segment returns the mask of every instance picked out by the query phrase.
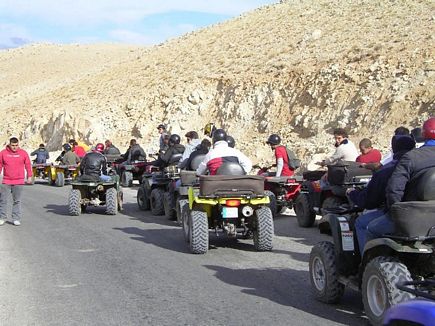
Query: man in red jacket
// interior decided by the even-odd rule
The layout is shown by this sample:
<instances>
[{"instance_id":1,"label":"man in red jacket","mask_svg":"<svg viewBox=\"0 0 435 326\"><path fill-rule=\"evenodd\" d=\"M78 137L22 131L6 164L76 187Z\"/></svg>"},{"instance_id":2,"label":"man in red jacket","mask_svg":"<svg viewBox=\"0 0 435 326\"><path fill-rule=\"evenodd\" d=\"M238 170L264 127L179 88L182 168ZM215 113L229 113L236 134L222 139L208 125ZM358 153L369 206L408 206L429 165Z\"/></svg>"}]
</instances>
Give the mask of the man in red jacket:
<instances>
[{"instance_id":1,"label":"man in red jacket","mask_svg":"<svg viewBox=\"0 0 435 326\"><path fill-rule=\"evenodd\" d=\"M25 178L24 169L27 173L27 178L26 183L32 183L32 170L30 158L27 152L19 148L19 142L17 138L11 137L9 143L6 148L0 152L0 173L3 172L3 178L1 194L0 225L3 225L7 219L7 212L8 202L11 195L13 199L12 214L13 224L17 226L21 224L21 198Z\"/></svg>"},{"instance_id":2,"label":"man in red jacket","mask_svg":"<svg viewBox=\"0 0 435 326\"><path fill-rule=\"evenodd\" d=\"M381 161L382 157L381 152L380 154L379 150L373 148L371 140L367 138L365 138L360 141L359 146L361 154L356 158L356 162L363 163L378 163Z\"/></svg>"}]
</instances>

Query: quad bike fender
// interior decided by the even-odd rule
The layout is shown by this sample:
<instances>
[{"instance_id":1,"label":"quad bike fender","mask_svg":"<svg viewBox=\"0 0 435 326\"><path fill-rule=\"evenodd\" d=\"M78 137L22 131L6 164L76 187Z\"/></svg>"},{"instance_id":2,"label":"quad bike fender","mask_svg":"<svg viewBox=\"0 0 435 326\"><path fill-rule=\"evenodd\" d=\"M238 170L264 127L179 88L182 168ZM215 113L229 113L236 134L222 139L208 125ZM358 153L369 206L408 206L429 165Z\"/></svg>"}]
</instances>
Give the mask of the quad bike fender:
<instances>
[{"instance_id":1,"label":"quad bike fender","mask_svg":"<svg viewBox=\"0 0 435 326\"><path fill-rule=\"evenodd\" d=\"M189 206L192 210L194 203L198 204L214 206L220 204L225 205L228 198L202 198L198 196L199 192L199 188L189 187L188 192ZM240 205L247 205L247 204L255 206L260 205L266 205L270 203L270 200L268 196L257 198L235 197L230 198L233 200L240 200Z\"/></svg>"},{"instance_id":2,"label":"quad bike fender","mask_svg":"<svg viewBox=\"0 0 435 326\"><path fill-rule=\"evenodd\" d=\"M394 251L398 253L405 253L426 254L430 254L434 253L434 249L432 247L421 244L417 246L412 245L405 245L397 242L392 239L388 238L377 238L367 242L364 248L364 260L368 256L375 251L384 250L390 250Z\"/></svg>"}]
</instances>

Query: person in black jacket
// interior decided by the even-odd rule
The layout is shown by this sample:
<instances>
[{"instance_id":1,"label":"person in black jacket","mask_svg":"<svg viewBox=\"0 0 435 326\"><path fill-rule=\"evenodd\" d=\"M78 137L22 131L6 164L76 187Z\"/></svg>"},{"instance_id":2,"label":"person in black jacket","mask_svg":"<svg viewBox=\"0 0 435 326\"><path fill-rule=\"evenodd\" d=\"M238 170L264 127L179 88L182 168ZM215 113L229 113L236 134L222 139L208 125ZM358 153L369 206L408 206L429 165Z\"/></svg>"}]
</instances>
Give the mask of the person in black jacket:
<instances>
[{"instance_id":1,"label":"person in black jacket","mask_svg":"<svg viewBox=\"0 0 435 326\"><path fill-rule=\"evenodd\" d=\"M385 191L388 182L395 168L398 161L403 155L415 147L415 141L409 136L394 136L392 140L394 157L393 161L384 166L379 170L374 173L366 188L362 190L356 190L350 187L347 192L348 197L354 204L363 209L372 210L359 216L356 221L355 226L360 252L362 254L366 241L366 230L369 223L373 220L385 214L384 208L386 199Z\"/></svg>"},{"instance_id":2,"label":"person in black jacket","mask_svg":"<svg viewBox=\"0 0 435 326\"><path fill-rule=\"evenodd\" d=\"M93 151L86 154L82 160L80 167L80 171L82 175L81 178L84 180L90 180L99 181L97 180L106 181L110 181L111 177L107 175L107 162L106 158L102 153L104 149L104 145L102 143L98 143Z\"/></svg>"},{"instance_id":3,"label":"person in black jacket","mask_svg":"<svg viewBox=\"0 0 435 326\"><path fill-rule=\"evenodd\" d=\"M397 202L418 200L415 185L417 185L421 176L429 169L435 166L435 118L429 118L423 125L422 132L425 142L422 147L412 150L403 155L397 165L388 182L386 189L386 207L387 213L370 222L367 227L367 240L376 238L386 234L394 232L394 223L389 215L388 211L393 204Z\"/></svg>"},{"instance_id":4,"label":"person in black jacket","mask_svg":"<svg viewBox=\"0 0 435 326\"><path fill-rule=\"evenodd\" d=\"M36 160L35 158L34 163L39 164L45 164L47 160L48 158L49 160L49 153L46 149L44 144L40 144L38 149L37 149L30 154L30 156L32 156L36 155Z\"/></svg>"},{"instance_id":5,"label":"person in black jacket","mask_svg":"<svg viewBox=\"0 0 435 326\"><path fill-rule=\"evenodd\" d=\"M177 154L181 154L184 152L185 148L184 146L180 144L180 136L176 134L172 134L169 139L168 148L164 154L160 155L158 159L154 162L151 164L158 166L163 167L167 166L172 163L178 163L176 162L171 162L171 159L173 155Z\"/></svg>"},{"instance_id":6,"label":"person in black jacket","mask_svg":"<svg viewBox=\"0 0 435 326\"><path fill-rule=\"evenodd\" d=\"M191 164L194 158L200 155L206 155L211 147L211 142L207 139L203 139L199 145L196 148L190 155L187 159L180 163L179 162L179 166L181 169L185 169L191 171L197 170L191 166Z\"/></svg>"}]
</instances>

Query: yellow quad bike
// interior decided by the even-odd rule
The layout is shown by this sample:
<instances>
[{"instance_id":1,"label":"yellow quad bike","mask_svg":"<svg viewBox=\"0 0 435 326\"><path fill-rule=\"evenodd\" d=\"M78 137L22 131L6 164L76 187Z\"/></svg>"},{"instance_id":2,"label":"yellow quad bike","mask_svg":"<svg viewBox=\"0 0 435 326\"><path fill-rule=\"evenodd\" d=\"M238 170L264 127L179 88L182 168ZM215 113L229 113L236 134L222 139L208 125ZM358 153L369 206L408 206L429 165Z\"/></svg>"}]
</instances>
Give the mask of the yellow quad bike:
<instances>
[{"instance_id":1,"label":"yellow quad bike","mask_svg":"<svg viewBox=\"0 0 435 326\"><path fill-rule=\"evenodd\" d=\"M184 238L189 244L190 251L195 254L203 254L208 251L209 243L209 231L213 229L217 236L222 233L232 238L239 236L248 238L252 235L255 248L259 251L272 251L272 240L274 233L274 228L272 212L268 206L269 198L264 192L264 176L228 175L214 175L212 176L201 176L199 187L191 186L188 190L188 203L181 208Z\"/></svg>"},{"instance_id":2,"label":"yellow quad bike","mask_svg":"<svg viewBox=\"0 0 435 326\"><path fill-rule=\"evenodd\" d=\"M65 184L65 182L70 182L74 180L79 176L79 172L80 170L79 165L52 165L51 168L50 173L50 177L51 185L54 185L59 187L63 187Z\"/></svg>"},{"instance_id":3,"label":"yellow quad bike","mask_svg":"<svg viewBox=\"0 0 435 326\"><path fill-rule=\"evenodd\" d=\"M32 183L35 183L36 178L38 178L44 180L51 180L51 174L52 164L50 163L35 163L33 164L32 165Z\"/></svg>"}]
</instances>

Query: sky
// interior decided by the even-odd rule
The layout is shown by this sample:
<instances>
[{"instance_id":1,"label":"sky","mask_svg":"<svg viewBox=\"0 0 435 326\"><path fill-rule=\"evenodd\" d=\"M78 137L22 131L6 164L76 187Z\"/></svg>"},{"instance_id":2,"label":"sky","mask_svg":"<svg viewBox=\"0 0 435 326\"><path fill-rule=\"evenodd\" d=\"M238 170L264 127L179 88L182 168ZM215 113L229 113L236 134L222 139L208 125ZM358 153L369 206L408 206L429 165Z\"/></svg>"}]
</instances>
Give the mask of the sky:
<instances>
[{"instance_id":1,"label":"sky","mask_svg":"<svg viewBox=\"0 0 435 326\"><path fill-rule=\"evenodd\" d=\"M0 49L12 48L31 43L95 43L110 42L140 45L153 45L209 25L224 21L264 5L275 3L279 0L106 0L0 0Z\"/></svg>"}]
</instances>

